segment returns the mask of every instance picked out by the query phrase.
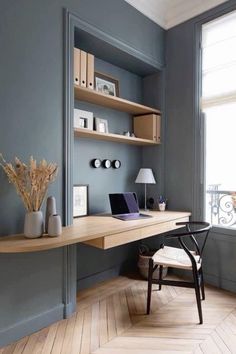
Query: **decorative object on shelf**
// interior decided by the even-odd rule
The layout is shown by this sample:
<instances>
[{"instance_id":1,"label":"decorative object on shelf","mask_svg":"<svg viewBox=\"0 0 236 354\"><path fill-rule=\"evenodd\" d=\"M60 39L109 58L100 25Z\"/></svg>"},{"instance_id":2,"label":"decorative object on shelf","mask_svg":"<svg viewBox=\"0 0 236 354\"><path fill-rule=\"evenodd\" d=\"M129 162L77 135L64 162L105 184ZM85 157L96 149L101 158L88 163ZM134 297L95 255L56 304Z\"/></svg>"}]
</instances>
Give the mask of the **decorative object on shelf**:
<instances>
[{"instance_id":1,"label":"decorative object on shelf","mask_svg":"<svg viewBox=\"0 0 236 354\"><path fill-rule=\"evenodd\" d=\"M140 183L145 185L145 205L144 210L147 210L146 201L146 184L155 184L156 182L153 174L152 169L148 168L141 168L139 171L139 172L135 181L135 183Z\"/></svg>"},{"instance_id":2,"label":"decorative object on shelf","mask_svg":"<svg viewBox=\"0 0 236 354\"><path fill-rule=\"evenodd\" d=\"M112 167L116 169L119 169L121 166L121 161L119 160L113 160L112 163Z\"/></svg>"},{"instance_id":3,"label":"decorative object on shelf","mask_svg":"<svg viewBox=\"0 0 236 354\"><path fill-rule=\"evenodd\" d=\"M154 209L154 205L155 201L154 198L150 197L147 202L147 205L149 209Z\"/></svg>"},{"instance_id":4,"label":"decorative object on shelf","mask_svg":"<svg viewBox=\"0 0 236 354\"><path fill-rule=\"evenodd\" d=\"M73 217L79 217L88 215L88 185L74 185L73 190Z\"/></svg>"},{"instance_id":5,"label":"decorative object on shelf","mask_svg":"<svg viewBox=\"0 0 236 354\"><path fill-rule=\"evenodd\" d=\"M98 72L95 72L94 75L94 82L95 90L104 94L108 95L115 96L119 97L119 82L118 80L114 78Z\"/></svg>"},{"instance_id":6,"label":"decorative object on shelf","mask_svg":"<svg viewBox=\"0 0 236 354\"><path fill-rule=\"evenodd\" d=\"M25 216L24 225L24 236L28 238L37 238L42 236L44 231L44 227L43 216L42 211L34 211L30 212L27 212Z\"/></svg>"},{"instance_id":7,"label":"decorative object on shelf","mask_svg":"<svg viewBox=\"0 0 236 354\"><path fill-rule=\"evenodd\" d=\"M103 167L107 169L111 167L111 160L107 159L104 159L102 162Z\"/></svg>"},{"instance_id":8,"label":"decorative object on shelf","mask_svg":"<svg viewBox=\"0 0 236 354\"><path fill-rule=\"evenodd\" d=\"M146 139L160 143L161 141L161 119L160 115L156 114L145 114L147 115L135 116L133 118L134 133L136 137Z\"/></svg>"},{"instance_id":9,"label":"decorative object on shelf","mask_svg":"<svg viewBox=\"0 0 236 354\"><path fill-rule=\"evenodd\" d=\"M74 109L74 128L81 128L91 130L93 130L93 112L91 112L83 110L78 109Z\"/></svg>"},{"instance_id":10,"label":"decorative object on shelf","mask_svg":"<svg viewBox=\"0 0 236 354\"><path fill-rule=\"evenodd\" d=\"M55 197L51 196L50 195L47 199L46 208L45 225L45 232L48 233L48 227L49 217L52 215L56 214L56 202Z\"/></svg>"},{"instance_id":11,"label":"decorative object on shelf","mask_svg":"<svg viewBox=\"0 0 236 354\"><path fill-rule=\"evenodd\" d=\"M159 210L161 211L165 211L166 207L167 200L162 196L160 196L159 198L158 207L159 205Z\"/></svg>"},{"instance_id":12,"label":"decorative object on shelf","mask_svg":"<svg viewBox=\"0 0 236 354\"><path fill-rule=\"evenodd\" d=\"M98 158L96 158L92 160L91 163L92 167L96 168L100 168L102 163L100 159Z\"/></svg>"},{"instance_id":13,"label":"decorative object on shelf","mask_svg":"<svg viewBox=\"0 0 236 354\"><path fill-rule=\"evenodd\" d=\"M108 124L107 120L99 118L96 117L95 120L95 127L97 132L103 133L107 133L109 132L108 129Z\"/></svg>"},{"instance_id":14,"label":"decorative object on shelf","mask_svg":"<svg viewBox=\"0 0 236 354\"><path fill-rule=\"evenodd\" d=\"M60 215L56 214L52 215L50 215L48 223L48 236L55 237L61 235L62 231L62 226L61 219Z\"/></svg>"},{"instance_id":15,"label":"decorative object on shelf","mask_svg":"<svg viewBox=\"0 0 236 354\"><path fill-rule=\"evenodd\" d=\"M24 205L27 211L25 218L24 232L26 237L32 238L41 236L43 232L43 217L40 210L48 189L49 184L53 182L57 174L58 168L55 163L49 163L45 160L40 161L38 165L32 156L30 159L29 166L25 164L19 159L15 157L15 167L10 163L8 163L4 160L2 155L0 155L1 160L0 164L5 172L9 180L15 187L17 192L21 198Z\"/></svg>"},{"instance_id":16,"label":"decorative object on shelf","mask_svg":"<svg viewBox=\"0 0 236 354\"><path fill-rule=\"evenodd\" d=\"M122 134L128 137L130 137L130 132L128 131L126 132L125 132Z\"/></svg>"}]
</instances>

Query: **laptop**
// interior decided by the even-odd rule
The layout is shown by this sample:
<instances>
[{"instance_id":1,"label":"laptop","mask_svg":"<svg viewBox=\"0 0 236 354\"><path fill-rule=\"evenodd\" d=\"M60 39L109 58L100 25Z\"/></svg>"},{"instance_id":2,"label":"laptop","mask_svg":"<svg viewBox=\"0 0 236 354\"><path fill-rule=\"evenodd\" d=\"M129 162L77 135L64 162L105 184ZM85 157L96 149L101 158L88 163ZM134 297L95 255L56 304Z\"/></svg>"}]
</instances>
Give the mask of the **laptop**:
<instances>
[{"instance_id":1,"label":"laptop","mask_svg":"<svg viewBox=\"0 0 236 354\"><path fill-rule=\"evenodd\" d=\"M126 193L121 193L109 194L109 197L112 214L113 217L124 221L129 220L143 219L152 217L151 215L143 214L140 213L136 193L130 192Z\"/></svg>"}]
</instances>

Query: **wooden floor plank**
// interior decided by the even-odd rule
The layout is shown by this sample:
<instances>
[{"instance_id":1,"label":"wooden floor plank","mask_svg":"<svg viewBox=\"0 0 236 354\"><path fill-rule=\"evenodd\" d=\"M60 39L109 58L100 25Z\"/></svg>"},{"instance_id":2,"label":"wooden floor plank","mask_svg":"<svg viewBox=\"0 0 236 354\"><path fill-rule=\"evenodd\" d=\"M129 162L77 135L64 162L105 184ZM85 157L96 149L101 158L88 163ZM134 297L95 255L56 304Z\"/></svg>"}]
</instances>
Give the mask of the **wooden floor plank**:
<instances>
[{"instance_id":1,"label":"wooden floor plank","mask_svg":"<svg viewBox=\"0 0 236 354\"><path fill-rule=\"evenodd\" d=\"M108 340L110 340L114 338L117 334L116 329L115 318L113 305L113 301L111 296L109 296L107 300L107 312L108 330Z\"/></svg>"},{"instance_id":2,"label":"wooden floor plank","mask_svg":"<svg viewBox=\"0 0 236 354\"><path fill-rule=\"evenodd\" d=\"M92 309L93 308L89 307L85 309L84 315L83 330L82 335L81 348L80 353L83 354L90 354L91 333L91 327L92 313Z\"/></svg>"},{"instance_id":3,"label":"wooden floor plank","mask_svg":"<svg viewBox=\"0 0 236 354\"><path fill-rule=\"evenodd\" d=\"M66 354L71 353L72 340L73 336L74 329L76 320L76 314L73 314L71 318L69 319L68 320L63 342L61 352L61 354Z\"/></svg>"},{"instance_id":4,"label":"wooden floor plank","mask_svg":"<svg viewBox=\"0 0 236 354\"><path fill-rule=\"evenodd\" d=\"M29 338L27 335L26 337L24 337L16 343L16 345L13 352L11 353L14 354L21 354L23 351Z\"/></svg>"},{"instance_id":5,"label":"wooden floor plank","mask_svg":"<svg viewBox=\"0 0 236 354\"><path fill-rule=\"evenodd\" d=\"M83 329L84 317L84 313L83 311L79 311L76 316L76 320L74 330L72 341L71 350L71 354L80 354L81 350L82 335Z\"/></svg>"},{"instance_id":6,"label":"wooden floor plank","mask_svg":"<svg viewBox=\"0 0 236 354\"><path fill-rule=\"evenodd\" d=\"M32 353L35 354L41 354L44 346L45 341L47 337L48 331L49 333L49 328L45 328L40 331L39 331L36 344Z\"/></svg>"},{"instance_id":7,"label":"wooden floor plank","mask_svg":"<svg viewBox=\"0 0 236 354\"><path fill-rule=\"evenodd\" d=\"M66 329L67 324L67 320L63 320L59 322L58 325L55 338L53 345L53 347L51 351L51 354L56 354L61 353L62 346Z\"/></svg>"},{"instance_id":8,"label":"wooden floor plank","mask_svg":"<svg viewBox=\"0 0 236 354\"><path fill-rule=\"evenodd\" d=\"M44 344L42 351L42 354L50 354L53 346L54 341L58 327L58 322L49 327L49 330L46 338Z\"/></svg>"},{"instance_id":9,"label":"wooden floor plank","mask_svg":"<svg viewBox=\"0 0 236 354\"><path fill-rule=\"evenodd\" d=\"M100 305L98 301L97 303L93 304L92 309L92 314L91 333L91 352L95 351L100 345L99 333L100 325L100 317L99 319L100 311L99 309Z\"/></svg>"}]
</instances>

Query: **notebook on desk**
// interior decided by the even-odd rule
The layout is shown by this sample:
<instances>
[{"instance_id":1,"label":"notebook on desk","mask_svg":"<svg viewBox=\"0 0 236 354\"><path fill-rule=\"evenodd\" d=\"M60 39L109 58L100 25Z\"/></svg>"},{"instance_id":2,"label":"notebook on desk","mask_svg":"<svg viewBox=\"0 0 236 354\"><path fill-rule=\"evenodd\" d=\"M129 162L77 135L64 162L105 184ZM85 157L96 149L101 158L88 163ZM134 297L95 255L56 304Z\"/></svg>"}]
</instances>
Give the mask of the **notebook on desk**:
<instances>
[{"instance_id":1,"label":"notebook on desk","mask_svg":"<svg viewBox=\"0 0 236 354\"><path fill-rule=\"evenodd\" d=\"M139 211L138 201L137 198L136 193L130 192L126 193L121 193L109 194L110 206L111 206L112 216L115 218L126 221L127 220L132 220L148 218L152 217L152 216L145 214L141 214Z\"/></svg>"}]
</instances>

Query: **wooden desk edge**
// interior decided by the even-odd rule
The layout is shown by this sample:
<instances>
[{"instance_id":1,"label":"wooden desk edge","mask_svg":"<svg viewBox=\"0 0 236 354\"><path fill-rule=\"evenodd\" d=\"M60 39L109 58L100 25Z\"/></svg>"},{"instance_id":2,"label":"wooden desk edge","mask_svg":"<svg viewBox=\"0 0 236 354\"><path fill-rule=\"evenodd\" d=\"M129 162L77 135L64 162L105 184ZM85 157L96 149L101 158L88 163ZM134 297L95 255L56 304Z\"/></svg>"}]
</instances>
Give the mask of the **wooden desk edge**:
<instances>
[{"instance_id":1,"label":"wooden desk edge","mask_svg":"<svg viewBox=\"0 0 236 354\"><path fill-rule=\"evenodd\" d=\"M180 219L187 220L182 218L188 218L192 214L189 212L170 212L168 213L173 216L168 220L164 221L155 221L155 219L146 219L150 221L141 225L137 225L124 228L125 224L121 224L122 228L111 231L109 229L105 232L81 236L80 231L81 225L77 227L74 225L63 227L63 231L61 236L57 237L44 236L36 239L26 239L23 234L17 235L12 235L3 237L0 237L0 253L22 253L42 251L58 248L71 245L78 243L86 243L101 248L102 239L114 238L126 233L145 228L158 226L167 222L176 222ZM149 236L140 235L137 239L136 235L133 239L126 240L122 243L118 243L114 242L114 246L106 247L107 248L113 247L147 237ZM172 229L164 231L163 232L169 231ZM90 217L86 217L87 220ZM156 234L158 234L157 230Z\"/></svg>"}]
</instances>

